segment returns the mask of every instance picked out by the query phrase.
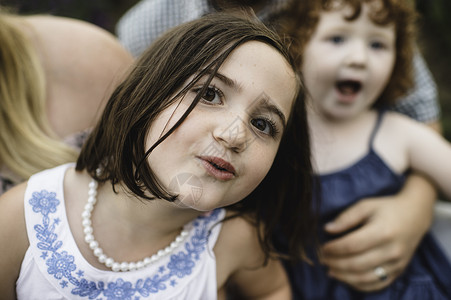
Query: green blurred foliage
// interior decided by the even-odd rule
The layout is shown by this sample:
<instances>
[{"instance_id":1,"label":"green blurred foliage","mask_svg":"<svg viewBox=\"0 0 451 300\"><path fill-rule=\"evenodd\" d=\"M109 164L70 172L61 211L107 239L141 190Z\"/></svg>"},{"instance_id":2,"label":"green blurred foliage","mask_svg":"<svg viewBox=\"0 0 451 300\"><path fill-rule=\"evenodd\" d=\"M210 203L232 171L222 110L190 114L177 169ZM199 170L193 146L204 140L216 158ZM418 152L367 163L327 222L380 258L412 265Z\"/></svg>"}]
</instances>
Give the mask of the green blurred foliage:
<instances>
[{"instance_id":1,"label":"green blurred foliage","mask_svg":"<svg viewBox=\"0 0 451 300\"><path fill-rule=\"evenodd\" d=\"M420 32L419 35L419 43L429 67L438 86L439 99L442 110L442 115L441 119L443 128L443 135L451 142L451 30L451 0L417 0L417 7L421 17L419 25Z\"/></svg>"}]
</instances>

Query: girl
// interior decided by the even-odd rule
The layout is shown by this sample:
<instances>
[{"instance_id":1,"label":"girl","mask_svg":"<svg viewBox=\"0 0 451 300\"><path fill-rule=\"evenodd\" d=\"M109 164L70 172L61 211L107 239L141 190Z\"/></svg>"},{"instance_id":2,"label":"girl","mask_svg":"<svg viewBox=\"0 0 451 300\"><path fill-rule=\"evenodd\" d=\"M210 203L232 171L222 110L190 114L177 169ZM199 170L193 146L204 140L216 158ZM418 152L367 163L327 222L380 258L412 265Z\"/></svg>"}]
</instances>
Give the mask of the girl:
<instances>
[{"instance_id":1,"label":"girl","mask_svg":"<svg viewBox=\"0 0 451 300\"><path fill-rule=\"evenodd\" d=\"M115 79L132 63L132 57L110 33L88 23L61 17L39 15L31 16L21 16L10 13L5 7L0 7L0 125L2 129L0 137L0 195L15 184L22 182L38 171L76 160L82 141L86 136L85 131L94 125L104 104L105 97L112 94Z\"/></svg>"},{"instance_id":2,"label":"girl","mask_svg":"<svg viewBox=\"0 0 451 300\"><path fill-rule=\"evenodd\" d=\"M320 260L323 266L302 264L290 269L298 299L451 299L451 266L431 235L427 233L415 253L404 258L410 262L405 269L399 265L399 249L386 249L365 251L362 245L356 244L352 250L343 248L336 250L342 234L351 238L359 236L359 227L368 220L354 215L346 226L338 227L328 223L333 220L343 211L363 198L392 195L400 190L409 171L419 172L432 179L447 196L451 196L449 181L451 174L451 147L441 136L427 127L397 113L386 111L385 107L409 88L412 83L410 62L413 52L413 23L415 12L407 0L325 1L303 1L304 17L293 30L296 34L303 54L301 64L309 94L308 114L312 136L312 151L315 164L315 172L319 175L322 191L320 217L321 233L321 241L325 243ZM372 236L363 237L371 244ZM374 264L381 257L384 262ZM416 246L418 241L408 241ZM335 245L335 252L330 251Z\"/></svg>"},{"instance_id":3,"label":"girl","mask_svg":"<svg viewBox=\"0 0 451 300\"><path fill-rule=\"evenodd\" d=\"M311 206L311 170L308 133L302 87L293 64L278 37L258 21L224 14L204 17L171 30L152 45L137 62L130 74L112 95L99 122L86 142L75 167L69 164L34 175L27 183L8 192L0 201L0 294L6 299L64 298L77 299L217 299L225 299L225 285L234 284L246 298L291 299L287 277L273 252L271 237L277 225L291 239L289 254L299 258L312 227Z\"/></svg>"}]
</instances>

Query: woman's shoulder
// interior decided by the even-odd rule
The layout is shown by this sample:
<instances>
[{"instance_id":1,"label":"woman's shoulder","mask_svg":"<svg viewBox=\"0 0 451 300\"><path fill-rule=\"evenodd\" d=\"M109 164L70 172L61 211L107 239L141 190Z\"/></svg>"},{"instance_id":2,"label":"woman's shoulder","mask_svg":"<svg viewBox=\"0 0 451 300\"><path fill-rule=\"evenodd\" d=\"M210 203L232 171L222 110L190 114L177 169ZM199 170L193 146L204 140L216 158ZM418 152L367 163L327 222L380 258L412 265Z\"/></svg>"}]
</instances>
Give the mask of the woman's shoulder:
<instances>
[{"instance_id":1,"label":"woman's shoulder","mask_svg":"<svg viewBox=\"0 0 451 300\"><path fill-rule=\"evenodd\" d=\"M29 36L35 47L44 69L47 83L47 99L50 110L49 117L51 126L60 137L64 137L92 126L104 104L104 100L108 98L133 62L133 58L113 34L98 26L85 21L70 18L44 15L24 16L22 24L29 25L22 27Z\"/></svg>"},{"instance_id":2,"label":"woman's shoulder","mask_svg":"<svg viewBox=\"0 0 451 300\"><path fill-rule=\"evenodd\" d=\"M27 182L16 185L0 197L0 264L2 267L0 271L0 292L3 296L5 293L11 293L11 289L19 275L20 267L28 247L28 241L25 222L24 211L24 196L27 185Z\"/></svg>"},{"instance_id":3,"label":"woman's shoulder","mask_svg":"<svg viewBox=\"0 0 451 300\"><path fill-rule=\"evenodd\" d=\"M2 195L0 197L0 223L10 222L15 224L24 221L17 217L23 214L23 208L24 206L23 201L27 185L26 181L15 186Z\"/></svg>"}]
</instances>

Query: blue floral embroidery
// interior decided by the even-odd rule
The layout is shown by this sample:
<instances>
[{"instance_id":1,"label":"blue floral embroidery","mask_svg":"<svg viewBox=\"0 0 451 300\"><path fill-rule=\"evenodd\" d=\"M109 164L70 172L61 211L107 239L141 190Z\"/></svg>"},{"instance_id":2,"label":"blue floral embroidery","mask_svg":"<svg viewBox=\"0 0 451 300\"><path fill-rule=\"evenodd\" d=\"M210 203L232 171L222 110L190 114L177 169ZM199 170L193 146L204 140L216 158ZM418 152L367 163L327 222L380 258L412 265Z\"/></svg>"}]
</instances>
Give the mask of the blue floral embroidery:
<instances>
[{"instance_id":1,"label":"blue floral embroidery","mask_svg":"<svg viewBox=\"0 0 451 300\"><path fill-rule=\"evenodd\" d=\"M171 255L171 260L168 265L168 267L172 272L175 275L179 278L182 278L187 275L191 274L191 271L195 264L194 263L191 259L191 254L187 253L180 252L180 253L173 255Z\"/></svg>"},{"instance_id":2,"label":"blue floral embroidery","mask_svg":"<svg viewBox=\"0 0 451 300\"><path fill-rule=\"evenodd\" d=\"M50 193L43 189L40 193L35 191L32 195L32 199L29 200L29 202L33 207L33 211L36 213L42 213L43 216L47 216L49 213L53 213L56 212L56 208L60 201L55 198L56 194L53 192Z\"/></svg>"},{"instance_id":3,"label":"blue floral embroidery","mask_svg":"<svg viewBox=\"0 0 451 300\"><path fill-rule=\"evenodd\" d=\"M64 277L69 278L72 272L76 269L76 265L73 263L75 258L71 255L68 255L66 251L62 251L61 253L56 253L58 252L53 253L52 257L46 261L48 268L48 273L53 274L55 278L60 279Z\"/></svg>"},{"instance_id":4,"label":"blue floral embroidery","mask_svg":"<svg viewBox=\"0 0 451 300\"><path fill-rule=\"evenodd\" d=\"M112 282L108 283L108 288L105 290L104 295L108 298L106 299L117 300L131 300L133 295L135 294L135 290L133 288L131 283L129 282L125 282L121 279L119 279L115 282Z\"/></svg>"},{"instance_id":5,"label":"blue floral embroidery","mask_svg":"<svg viewBox=\"0 0 451 300\"><path fill-rule=\"evenodd\" d=\"M58 218L50 219L49 214L55 213L60 202L56 197L56 192L41 191L32 193L32 197L29 201L33 211L42 215L42 223L34 226L38 241L37 246L42 252L41 257L47 265L47 272L55 278L63 288L68 287L72 288L71 293L78 296L93 299L102 296L109 300L138 300L142 297L146 297L150 295L177 285L177 279L181 279L191 274L201 253L205 251L209 232L209 224L218 220L221 209L215 210L208 214L200 217L193 222L194 233L190 240L185 243L185 250L171 255L169 263L159 268L156 274L146 278L140 279L134 284L119 278L115 282L89 281L84 278L84 271L77 268L74 257L67 252L60 250L63 244L55 233L55 229L62 221Z\"/></svg>"}]
</instances>

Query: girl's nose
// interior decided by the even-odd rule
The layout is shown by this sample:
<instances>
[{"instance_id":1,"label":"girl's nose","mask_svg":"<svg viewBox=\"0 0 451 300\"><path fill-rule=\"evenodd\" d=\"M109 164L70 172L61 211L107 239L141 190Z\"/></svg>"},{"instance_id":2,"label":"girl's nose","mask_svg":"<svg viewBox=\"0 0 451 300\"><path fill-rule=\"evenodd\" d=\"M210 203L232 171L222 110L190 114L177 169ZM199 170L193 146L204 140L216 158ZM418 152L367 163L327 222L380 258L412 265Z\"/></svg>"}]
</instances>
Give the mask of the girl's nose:
<instances>
[{"instance_id":1,"label":"girl's nose","mask_svg":"<svg viewBox=\"0 0 451 300\"><path fill-rule=\"evenodd\" d=\"M218 119L219 124L213 131L214 139L227 148L237 153L244 151L249 144L251 140L251 135L245 118L237 115L230 115L229 117Z\"/></svg>"}]
</instances>

